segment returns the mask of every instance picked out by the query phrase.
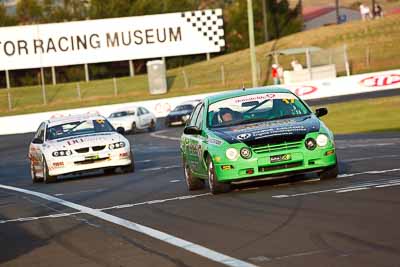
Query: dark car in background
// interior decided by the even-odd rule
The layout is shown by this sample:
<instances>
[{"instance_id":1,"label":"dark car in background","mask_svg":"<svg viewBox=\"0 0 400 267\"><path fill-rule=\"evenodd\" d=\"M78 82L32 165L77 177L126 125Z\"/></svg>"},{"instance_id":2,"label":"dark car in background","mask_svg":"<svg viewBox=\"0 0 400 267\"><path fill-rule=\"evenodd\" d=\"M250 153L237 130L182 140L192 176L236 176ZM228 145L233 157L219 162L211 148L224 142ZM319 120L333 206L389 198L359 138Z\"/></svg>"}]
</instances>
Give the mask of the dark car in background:
<instances>
[{"instance_id":1,"label":"dark car in background","mask_svg":"<svg viewBox=\"0 0 400 267\"><path fill-rule=\"evenodd\" d=\"M200 101L192 101L190 102L186 102L179 105L167 115L165 123L167 127L171 126L180 125L185 125L191 114L194 108L199 102Z\"/></svg>"}]
</instances>

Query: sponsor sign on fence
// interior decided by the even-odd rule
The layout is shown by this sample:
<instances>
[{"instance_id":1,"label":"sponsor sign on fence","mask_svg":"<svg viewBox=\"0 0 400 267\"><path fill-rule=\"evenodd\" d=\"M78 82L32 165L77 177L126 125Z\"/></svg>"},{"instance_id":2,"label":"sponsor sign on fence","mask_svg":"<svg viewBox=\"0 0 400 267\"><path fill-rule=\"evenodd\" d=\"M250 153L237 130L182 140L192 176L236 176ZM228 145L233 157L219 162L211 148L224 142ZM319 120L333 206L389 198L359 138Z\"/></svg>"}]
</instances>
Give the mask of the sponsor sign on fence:
<instances>
[{"instance_id":1,"label":"sponsor sign on fence","mask_svg":"<svg viewBox=\"0 0 400 267\"><path fill-rule=\"evenodd\" d=\"M225 46L222 13L221 8L213 10L206 10L143 16L58 23L23 26L5 27L0 28L0 70L10 70L57 66L91 63L163 57L218 52Z\"/></svg>"},{"instance_id":2,"label":"sponsor sign on fence","mask_svg":"<svg viewBox=\"0 0 400 267\"><path fill-rule=\"evenodd\" d=\"M312 81L303 83L279 86L289 89L304 99L315 99L371 92L378 94L382 91L387 90L400 89L400 70L389 71L351 76L347 77L340 77L335 79L327 80ZM10 134L31 132L35 131L41 122L54 116L61 115L65 116L90 112L97 112L104 116L108 116L113 112L127 108L133 105L138 106L143 106L151 111L158 117L164 117L173 109L178 105L186 101L203 99L205 97L216 93L185 96L121 104L58 111L5 117L0 117L0 134Z\"/></svg>"}]
</instances>

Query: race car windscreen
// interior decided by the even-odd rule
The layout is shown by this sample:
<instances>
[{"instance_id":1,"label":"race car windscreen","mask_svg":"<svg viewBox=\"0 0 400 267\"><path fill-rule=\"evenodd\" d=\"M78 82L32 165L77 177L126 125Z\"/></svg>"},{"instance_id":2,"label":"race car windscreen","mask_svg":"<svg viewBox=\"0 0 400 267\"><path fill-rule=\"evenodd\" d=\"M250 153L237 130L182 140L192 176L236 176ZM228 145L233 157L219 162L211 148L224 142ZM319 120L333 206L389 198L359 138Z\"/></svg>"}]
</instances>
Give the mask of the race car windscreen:
<instances>
[{"instance_id":1,"label":"race car windscreen","mask_svg":"<svg viewBox=\"0 0 400 267\"><path fill-rule=\"evenodd\" d=\"M115 130L107 120L99 119L97 120L86 120L70 122L63 124L53 126L47 128L46 135L48 140L52 140L62 138L80 135L85 134L89 134L105 132L114 132Z\"/></svg>"},{"instance_id":2,"label":"race car windscreen","mask_svg":"<svg viewBox=\"0 0 400 267\"><path fill-rule=\"evenodd\" d=\"M288 93L264 93L262 94L256 94L241 96L219 101L209 105L208 114L208 126L212 128L219 127L242 124L259 121L268 121L302 116L311 114L311 112L295 95Z\"/></svg>"},{"instance_id":3,"label":"race car windscreen","mask_svg":"<svg viewBox=\"0 0 400 267\"><path fill-rule=\"evenodd\" d=\"M191 105L180 105L176 107L173 111L180 111L189 110L193 110L194 107Z\"/></svg>"}]
</instances>

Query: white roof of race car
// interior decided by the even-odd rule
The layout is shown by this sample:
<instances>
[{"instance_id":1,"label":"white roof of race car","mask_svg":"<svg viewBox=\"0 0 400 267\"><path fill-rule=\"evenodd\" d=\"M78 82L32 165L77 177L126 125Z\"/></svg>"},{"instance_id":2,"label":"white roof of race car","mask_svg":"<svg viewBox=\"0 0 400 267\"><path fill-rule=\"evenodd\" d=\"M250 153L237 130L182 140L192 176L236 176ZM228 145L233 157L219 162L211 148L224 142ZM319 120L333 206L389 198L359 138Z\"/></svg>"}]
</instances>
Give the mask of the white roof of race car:
<instances>
[{"instance_id":1,"label":"white roof of race car","mask_svg":"<svg viewBox=\"0 0 400 267\"><path fill-rule=\"evenodd\" d=\"M131 106L127 107L121 108L114 110L116 111L111 112L110 114L119 112L128 111L135 111L138 107L142 107L140 106Z\"/></svg>"},{"instance_id":2,"label":"white roof of race car","mask_svg":"<svg viewBox=\"0 0 400 267\"><path fill-rule=\"evenodd\" d=\"M53 117L48 120L48 126L51 127L57 125L73 122L77 121L90 120L105 120L105 117L102 116L98 114L88 113L90 114L83 114L73 115L61 116Z\"/></svg>"}]
</instances>

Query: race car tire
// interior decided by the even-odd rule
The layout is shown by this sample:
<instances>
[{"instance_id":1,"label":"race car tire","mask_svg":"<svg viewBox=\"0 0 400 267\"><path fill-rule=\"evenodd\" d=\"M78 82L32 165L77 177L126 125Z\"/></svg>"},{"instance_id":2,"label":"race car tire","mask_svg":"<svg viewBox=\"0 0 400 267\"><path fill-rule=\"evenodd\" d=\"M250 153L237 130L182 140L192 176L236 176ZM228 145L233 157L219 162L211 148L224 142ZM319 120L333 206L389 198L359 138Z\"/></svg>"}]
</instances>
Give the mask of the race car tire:
<instances>
[{"instance_id":1,"label":"race car tire","mask_svg":"<svg viewBox=\"0 0 400 267\"><path fill-rule=\"evenodd\" d=\"M37 183L43 180L41 179L43 178L39 178L36 176L36 172L32 162L31 163L31 173L32 181L33 183Z\"/></svg>"},{"instance_id":2,"label":"race car tire","mask_svg":"<svg viewBox=\"0 0 400 267\"><path fill-rule=\"evenodd\" d=\"M135 167L133 154L131 151L131 158L130 156L131 161L132 162L128 165L122 167L123 172L126 173L133 173L135 171Z\"/></svg>"},{"instance_id":3,"label":"race car tire","mask_svg":"<svg viewBox=\"0 0 400 267\"><path fill-rule=\"evenodd\" d=\"M171 125L168 119L165 119L165 127L167 127L167 128L171 126Z\"/></svg>"},{"instance_id":4,"label":"race car tire","mask_svg":"<svg viewBox=\"0 0 400 267\"><path fill-rule=\"evenodd\" d=\"M184 172L185 180L189 191L204 189L205 181L194 176L192 174L188 165L184 160Z\"/></svg>"},{"instance_id":5,"label":"race car tire","mask_svg":"<svg viewBox=\"0 0 400 267\"><path fill-rule=\"evenodd\" d=\"M208 170L208 180L211 194L217 194L229 192L231 190L231 186L230 183L223 183L219 182L214 167L214 165L210 157L209 156L207 160Z\"/></svg>"},{"instance_id":6,"label":"race car tire","mask_svg":"<svg viewBox=\"0 0 400 267\"><path fill-rule=\"evenodd\" d=\"M44 183L49 184L47 183L52 183L57 181L57 176L53 176L49 175L49 171L47 163L44 157L43 158L43 179Z\"/></svg>"},{"instance_id":7,"label":"race car tire","mask_svg":"<svg viewBox=\"0 0 400 267\"><path fill-rule=\"evenodd\" d=\"M156 124L153 119L152 121L151 119L150 125L148 129L149 132L154 132L156 128Z\"/></svg>"},{"instance_id":8,"label":"race car tire","mask_svg":"<svg viewBox=\"0 0 400 267\"><path fill-rule=\"evenodd\" d=\"M105 169L104 170L104 174L109 175L111 175L115 173L116 168L107 168Z\"/></svg>"},{"instance_id":9,"label":"race car tire","mask_svg":"<svg viewBox=\"0 0 400 267\"><path fill-rule=\"evenodd\" d=\"M321 172L320 172L319 176L321 180L323 180L336 179L338 176L339 170L337 162L334 166L326 169Z\"/></svg>"},{"instance_id":10,"label":"race car tire","mask_svg":"<svg viewBox=\"0 0 400 267\"><path fill-rule=\"evenodd\" d=\"M132 134L136 134L137 130L136 124L134 121L132 124L131 132Z\"/></svg>"}]
</instances>

